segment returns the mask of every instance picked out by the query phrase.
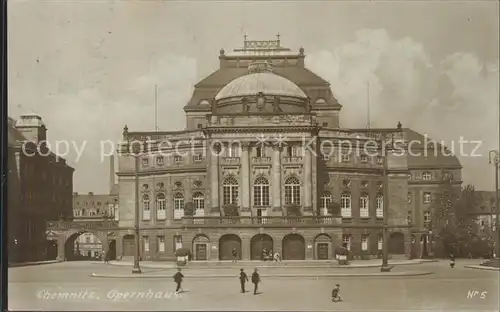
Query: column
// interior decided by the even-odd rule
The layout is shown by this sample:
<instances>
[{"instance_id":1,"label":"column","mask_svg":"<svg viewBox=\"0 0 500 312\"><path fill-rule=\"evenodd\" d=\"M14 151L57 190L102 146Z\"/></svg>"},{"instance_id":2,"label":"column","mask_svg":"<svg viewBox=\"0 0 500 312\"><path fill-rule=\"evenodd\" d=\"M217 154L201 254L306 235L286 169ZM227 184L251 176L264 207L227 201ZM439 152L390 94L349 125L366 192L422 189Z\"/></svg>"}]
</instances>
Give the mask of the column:
<instances>
[{"instance_id":1,"label":"column","mask_svg":"<svg viewBox=\"0 0 500 312\"><path fill-rule=\"evenodd\" d=\"M210 149L209 149L211 164L210 163L211 187L211 209L210 213L220 213L219 194L219 158L220 146L217 145Z\"/></svg>"},{"instance_id":2,"label":"column","mask_svg":"<svg viewBox=\"0 0 500 312\"><path fill-rule=\"evenodd\" d=\"M241 169L242 175L241 173L242 187L240 193L242 197L242 205L241 210L245 212L250 211L250 180L249 147L249 143L242 143L241 148L242 148L241 161Z\"/></svg>"},{"instance_id":3,"label":"column","mask_svg":"<svg viewBox=\"0 0 500 312\"><path fill-rule=\"evenodd\" d=\"M281 178L281 147L276 144L273 148L272 171L273 176L272 179L272 201L273 211L282 211L281 200L281 192L282 188L281 183L282 179Z\"/></svg>"},{"instance_id":4,"label":"column","mask_svg":"<svg viewBox=\"0 0 500 312\"><path fill-rule=\"evenodd\" d=\"M312 174L311 176L312 171L311 168L312 164L311 159L311 153L306 147L304 150L305 155L304 160L304 212L307 212L306 215L310 214L312 210L311 191L311 187L312 181L311 182Z\"/></svg>"}]
</instances>

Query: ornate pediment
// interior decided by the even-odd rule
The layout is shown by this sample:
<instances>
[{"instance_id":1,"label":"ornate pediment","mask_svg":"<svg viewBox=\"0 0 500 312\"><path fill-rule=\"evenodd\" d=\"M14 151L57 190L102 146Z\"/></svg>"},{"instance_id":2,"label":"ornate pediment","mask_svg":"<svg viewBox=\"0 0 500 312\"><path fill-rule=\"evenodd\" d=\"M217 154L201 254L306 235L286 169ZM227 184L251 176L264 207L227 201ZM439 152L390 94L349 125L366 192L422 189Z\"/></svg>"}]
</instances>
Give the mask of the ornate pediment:
<instances>
[{"instance_id":1,"label":"ornate pediment","mask_svg":"<svg viewBox=\"0 0 500 312\"><path fill-rule=\"evenodd\" d=\"M222 170L222 174L224 177L231 176L239 176L239 166L233 166L229 167L223 167Z\"/></svg>"},{"instance_id":2,"label":"ornate pediment","mask_svg":"<svg viewBox=\"0 0 500 312\"><path fill-rule=\"evenodd\" d=\"M291 175L295 175L299 177L301 176L302 172L302 166L288 166L284 167L284 175L287 176Z\"/></svg>"}]
</instances>

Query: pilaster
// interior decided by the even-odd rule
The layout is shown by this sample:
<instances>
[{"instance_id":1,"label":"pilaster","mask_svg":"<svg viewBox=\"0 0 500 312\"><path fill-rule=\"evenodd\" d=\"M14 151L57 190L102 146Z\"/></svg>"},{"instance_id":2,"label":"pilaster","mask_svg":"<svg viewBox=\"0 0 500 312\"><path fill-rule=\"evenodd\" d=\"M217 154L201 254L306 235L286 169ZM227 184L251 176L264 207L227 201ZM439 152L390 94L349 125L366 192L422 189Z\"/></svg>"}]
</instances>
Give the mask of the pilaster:
<instances>
[{"instance_id":1,"label":"pilaster","mask_svg":"<svg viewBox=\"0 0 500 312\"><path fill-rule=\"evenodd\" d=\"M220 214L219 191L219 155L221 150L221 146L217 144L210 150L210 165L211 187L211 209L210 213L218 215Z\"/></svg>"},{"instance_id":2,"label":"pilaster","mask_svg":"<svg viewBox=\"0 0 500 312\"><path fill-rule=\"evenodd\" d=\"M242 150L241 159L241 169L242 175L241 174L242 183L242 188L240 193L242 197L242 206L241 210L244 212L250 211L250 177L249 148L249 144L244 142L241 146Z\"/></svg>"},{"instance_id":3,"label":"pilaster","mask_svg":"<svg viewBox=\"0 0 500 312\"><path fill-rule=\"evenodd\" d=\"M304 215L310 215L312 212L312 200L311 202L312 196L312 177L311 172L312 174L311 166L312 168L312 156L310 151L306 148L304 148L304 188L303 186L304 192Z\"/></svg>"},{"instance_id":4,"label":"pilaster","mask_svg":"<svg viewBox=\"0 0 500 312\"><path fill-rule=\"evenodd\" d=\"M273 174L272 183L272 201L273 211L282 211L281 200L281 170L282 172L281 165L281 150L282 150L281 146L275 145L274 144L273 149L272 170Z\"/></svg>"}]
</instances>

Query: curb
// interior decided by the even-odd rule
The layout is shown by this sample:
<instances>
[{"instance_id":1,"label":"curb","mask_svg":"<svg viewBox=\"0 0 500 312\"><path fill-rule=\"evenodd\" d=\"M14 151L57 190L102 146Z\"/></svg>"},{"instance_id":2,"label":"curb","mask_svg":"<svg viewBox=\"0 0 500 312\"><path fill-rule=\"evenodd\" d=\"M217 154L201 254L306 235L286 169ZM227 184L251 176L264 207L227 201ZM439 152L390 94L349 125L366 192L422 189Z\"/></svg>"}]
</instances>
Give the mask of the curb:
<instances>
[{"instance_id":1,"label":"curb","mask_svg":"<svg viewBox=\"0 0 500 312\"><path fill-rule=\"evenodd\" d=\"M466 265L463 267L467 268L480 270L489 271L500 271L500 268L491 267L478 265Z\"/></svg>"},{"instance_id":2,"label":"curb","mask_svg":"<svg viewBox=\"0 0 500 312\"><path fill-rule=\"evenodd\" d=\"M390 277L413 276L420 276L433 274L432 272L428 272L422 271L420 272L416 271L414 272L397 272L375 273L347 274L319 274L321 275L313 274L287 274L265 275L261 275L261 277L272 278L283 278L306 277L313 277L317 278L324 277L385 277L390 278ZM100 274L93 273L89 276L100 278L146 278L144 279L153 278L172 278L172 275L162 275L128 274L116 274L118 275ZM194 278L229 278L236 279L239 277L236 275L219 275L195 276L185 275L184 277L189 279Z\"/></svg>"},{"instance_id":3,"label":"curb","mask_svg":"<svg viewBox=\"0 0 500 312\"><path fill-rule=\"evenodd\" d=\"M336 265L338 264L332 264L331 266L321 265L306 265L302 266L298 265L289 266L285 265L280 265L264 266L260 265L252 266L260 269L273 268L323 268L327 269L329 268L348 269L371 268L377 268L381 266L381 263L367 264ZM240 266L206 266L197 265L193 266L183 266L180 268L187 269L197 269L201 270L214 269L231 269ZM415 265L419 265L424 263L437 262L437 260L427 260L423 261L409 261L398 263L393 263L389 262L388 264L394 266ZM156 269L175 269L179 267L176 265L168 266L164 266L147 264L141 264L141 268ZM134 265L131 263L124 263L110 262L109 265L118 266L122 266L129 267ZM97 264L104 264L102 263L94 263Z\"/></svg>"},{"instance_id":4,"label":"curb","mask_svg":"<svg viewBox=\"0 0 500 312\"><path fill-rule=\"evenodd\" d=\"M38 265L53 264L63 262L63 260L54 260L52 261L46 261L32 262L16 263L12 263L8 264L8 266L9 268L14 267L18 267L33 266Z\"/></svg>"}]
</instances>

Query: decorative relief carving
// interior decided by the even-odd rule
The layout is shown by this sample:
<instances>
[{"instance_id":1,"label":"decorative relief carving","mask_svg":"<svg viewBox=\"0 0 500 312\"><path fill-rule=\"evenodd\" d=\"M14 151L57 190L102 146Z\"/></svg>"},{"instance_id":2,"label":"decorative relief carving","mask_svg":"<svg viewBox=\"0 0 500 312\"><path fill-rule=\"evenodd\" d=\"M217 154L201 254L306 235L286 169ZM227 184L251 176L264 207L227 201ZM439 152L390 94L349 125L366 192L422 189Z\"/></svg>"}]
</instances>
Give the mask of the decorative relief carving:
<instances>
[{"instance_id":1,"label":"decorative relief carving","mask_svg":"<svg viewBox=\"0 0 500 312\"><path fill-rule=\"evenodd\" d=\"M271 167L269 166L254 166L253 169L253 176L255 177L261 175L267 176L271 175Z\"/></svg>"},{"instance_id":2,"label":"decorative relief carving","mask_svg":"<svg viewBox=\"0 0 500 312\"><path fill-rule=\"evenodd\" d=\"M246 151L245 152L249 150L250 145L251 144L247 142L243 142L242 141L241 146L242 151Z\"/></svg>"},{"instance_id":3,"label":"decorative relief carving","mask_svg":"<svg viewBox=\"0 0 500 312\"><path fill-rule=\"evenodd\" d=\"M178 181L177 181L175 182L174 183L173 188L176 189L181 189L183 185L182 186L182 182Z\"/></svg>"},{"instance_id":4,"label":"decorative relief carving","mask_svg":"<svg viewBox=\"0 0 500 312\"><path fill-rule=\"evenodd\" d=\"M199 189L203 188L203 182L199 180L195 180L194 182L193 180L193 188L195 189Z\"/></svg>"},{"instance_id":5,"label":"decorative relief carving","mask_svg":"<svg viewBox=\"0 0 500 312\"><path fill-rule=\"evenodd\" d=\"M300 176L302 173L302 166L288 167L289 166L285 167L284 168L284 176L288 176L293 175Z\"/></svg>"},{"instance_id":6,"label":"decorative relief carving","mask_svg":"<svg viewBox=\"0 0 500 312\"><path fill-rule=\"evenodd\" d=\"M223 167L222 170L222 174L224 177L231 176L239 176L239 167Z\"/></svg>"},{"instance_id":7,"label":"decorative relief carving","mask_svg":"<svg viewBox=\"0 0 500 312\"><path fill-rule=\"evenodd\" d=\"M147 184L143 184L142 187L142 192L149 192L149 185Z\"/></svg>"},{"instance_id":8,"label":"decorative relief carving","mask_svg":"<svg viewBox=\"0 0 500 312\"><path fill-rule=\"evenodd\" d=\"M344 188L350 188L352 184L352 182L348 179L343 179L342 184Z\"/></svg>"},{"instance_id":9,"label":"decorative relief carving","mask_svg":"<svg viewBox=\"0 0 500 312\"><path fill-rule=\"evenodd\" d=\"M162 182L158 183L157 184L157 190L162 191L164 190L164 183Z\"/></svg>"}]
</instances>

